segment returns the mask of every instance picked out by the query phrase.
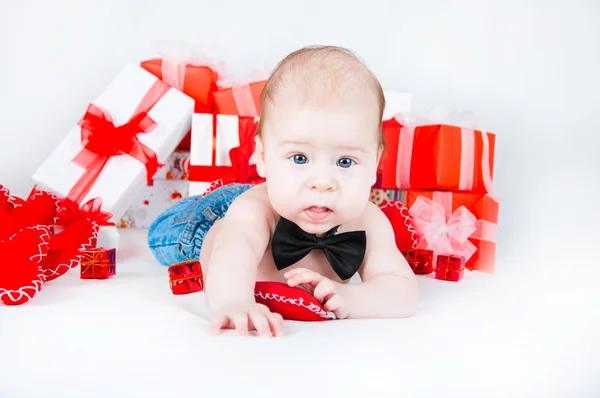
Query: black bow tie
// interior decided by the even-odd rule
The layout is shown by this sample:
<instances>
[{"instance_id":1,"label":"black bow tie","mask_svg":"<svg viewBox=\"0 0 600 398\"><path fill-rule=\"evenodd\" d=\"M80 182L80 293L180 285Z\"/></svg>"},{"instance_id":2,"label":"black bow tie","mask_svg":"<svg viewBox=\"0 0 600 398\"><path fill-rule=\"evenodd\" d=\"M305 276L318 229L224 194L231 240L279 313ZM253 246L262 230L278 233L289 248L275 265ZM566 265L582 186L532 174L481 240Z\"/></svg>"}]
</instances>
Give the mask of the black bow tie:
<instances>
[{"instance_id":1,"label":"black bow tie","mask_svg":"<svg viewBox=\"0 0 600 398\"><path fill-rule=\"evenodd\" d=\"M279 271L298 262L314 249L319 249L323 250L327 260L338 276L343 280L351 278L357 271L362 263L366 248L366 235L364 231L354 231L334 235L339 227L335 227L327 232L326 236L322 238L304 231L293 222L281 217L276 227L271 244L274 261Z\"/></svg>"}]
</instances>

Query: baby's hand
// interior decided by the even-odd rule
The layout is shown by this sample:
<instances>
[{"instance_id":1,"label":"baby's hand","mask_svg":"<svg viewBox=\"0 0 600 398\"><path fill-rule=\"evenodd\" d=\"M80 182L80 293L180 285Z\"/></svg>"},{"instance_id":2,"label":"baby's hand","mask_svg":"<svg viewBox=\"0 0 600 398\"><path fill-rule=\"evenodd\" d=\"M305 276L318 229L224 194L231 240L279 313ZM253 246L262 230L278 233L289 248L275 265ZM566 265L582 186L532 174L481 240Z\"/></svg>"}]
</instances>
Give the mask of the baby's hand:
<instances>
[{"instance_id":1,"label":"baby's hand","mask_svg":"<svg viewBox=\"0 0 600 398\"><path fill-rule=\"evenodd\" d=\"M216 334L222 329L236 329L239 334L245 336L249 335L249 330L256 330L261 337L279 336L283 335L283 319L281 315L277 313L273 313L264 305L252 302L230 306L218 312L213 318L210 328L211 333Z\"/></svg>"},{"instance_id":2,"label":"baby's hand","mask_svg":"<svg viewBox=\"0 0 600 398\"><path fill-rule=\"evenodd\" d=\"M296 268L285 273L284 277L288 279L288 285L293 287L300 285L306 286L316 299L323 304L325 310L333 312L339 320L348 317L348 311L346 307L346 301L344 297L344 291L346 286L340 283L331 280L314 271L303 268Z\"/></svg>"}]
</instances>

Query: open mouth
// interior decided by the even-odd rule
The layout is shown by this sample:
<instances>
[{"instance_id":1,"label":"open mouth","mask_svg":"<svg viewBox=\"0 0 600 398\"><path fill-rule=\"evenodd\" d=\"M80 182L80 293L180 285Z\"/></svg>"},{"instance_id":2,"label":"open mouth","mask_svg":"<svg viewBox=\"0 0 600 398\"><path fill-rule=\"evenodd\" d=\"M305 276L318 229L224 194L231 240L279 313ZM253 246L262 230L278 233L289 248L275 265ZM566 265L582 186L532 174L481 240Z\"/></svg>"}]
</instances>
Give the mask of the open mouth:
<instances>
[{"instance_id":1,"label":"open mouth","mask_svg":"<svg viewBox=\"0 0 600 398\"><path fill-rule=\"evenodd\" d=\"M313 221L322 221L328 217L333 211L330 208L321 206L312 206L305 209L305 212L309 218Z\"/></svg>"}]
</instances>

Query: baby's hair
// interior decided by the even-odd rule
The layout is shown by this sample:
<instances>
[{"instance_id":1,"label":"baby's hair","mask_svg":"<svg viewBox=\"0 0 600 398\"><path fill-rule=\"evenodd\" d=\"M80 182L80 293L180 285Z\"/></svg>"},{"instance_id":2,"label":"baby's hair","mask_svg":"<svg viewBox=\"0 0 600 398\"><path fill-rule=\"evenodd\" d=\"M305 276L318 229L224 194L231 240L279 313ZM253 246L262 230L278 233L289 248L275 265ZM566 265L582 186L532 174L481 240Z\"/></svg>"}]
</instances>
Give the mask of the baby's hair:
<instances>
[{"instance_id":1,"label":"baby's hair","mask_svg":"<svg viewBox=\"0 0 600 398\"><path fill-rule=\"evenodd\" d=\"M382 87L376 77L358 56L348 49L336 46L308 46L295 51L286 56L275 68L267 81L261 94L261 116L256 134L261 135L263 127L263 122L267 117L269 105L277 105L282 99L284 90L296 89L294 98L298 101L305 102L309 101L324 104L334 98L341 101L345 99L352 100L363 94L365 87L373 91L378 107L378 121L382 119L385 106L385 99ZM385 142L380 124L379 129L379 142L381 151L385 148Z\"/></svg>"}]
</instances>

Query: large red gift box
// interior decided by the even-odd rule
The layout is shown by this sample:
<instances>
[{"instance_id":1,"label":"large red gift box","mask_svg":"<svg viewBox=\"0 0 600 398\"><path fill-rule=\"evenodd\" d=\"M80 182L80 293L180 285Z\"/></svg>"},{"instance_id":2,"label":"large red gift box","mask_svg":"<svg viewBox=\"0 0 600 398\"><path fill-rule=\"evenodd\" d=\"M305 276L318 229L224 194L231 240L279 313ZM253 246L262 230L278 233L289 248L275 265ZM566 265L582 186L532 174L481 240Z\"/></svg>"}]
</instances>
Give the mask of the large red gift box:
<instances>
[{"instance_id":1,"label":"large red gift box","mask_svg":"<svg viewBox=\"0 0 600 398\"><path fill-rule=\"evenodd\" d=\"M494 272L496 248L496 235L499 206L498 202L490 195L444 191L406 190L406 205L409 209L412 223L420 238L416 248L433 250L436 256L449 254L466 257L466 267L470 270L478 270L490 273Z\"/></svg>"},{"instance_id":2,"label":"large red gift box","mask_svg":"<svg viewBox=\"0 0 600 398\"><path fill-rule=\"evenodd\" d=\"M156 58L140 62L140 66L164 82L182 92L192 98L195 103L194 112L198 113L211 112L213 108L213 103L212 92L217 89L218 74L208 66L204 65L196 65L192 63L174 61L168 58ZM189 149L191 144L191 132L188 133L178 146L179 149Z\"/></svg>"},{"instance_id":3,"label":"large red gift box","mask_svg":"<svg viewBox=\"0 0 600 398\"><path fill-rule=\"evenodd\" d=\"M194 112L199 113L212 111L212 97L211 93L217 88L216 83L219 75L208 66L191 64L191 63L173 61L167 58L157 58L140 62L140 66L161 80L192 98L195 102Z\"/></svg>"},{"instance_id":4,"label":"large red gift box","mask_svg":"<svg viewBox=\"0 0 600 398\"><path fill-rule=\"evenodd\" d=\"M260 116L261 102L261 94L266 82L267 81L258 81L247 84L234 86L216 91L213 93L215 112L219 114L223 114L243 116Z\"/></svg>"},{"instance_id":5,"label":"large red gift box","mask_svg":"<svg viewBox=\"0 0 600 398\"><path fill-rule=\"evenodd\" d=\"M404 125L394 118L383 121L383 126L387 149L383 155L380 164L382 171L381 189L430 189L477 193L491 193L492 187L495 141L495 135L477 130L441 124L417 126Z\"/></svg>"}]
</instances>

